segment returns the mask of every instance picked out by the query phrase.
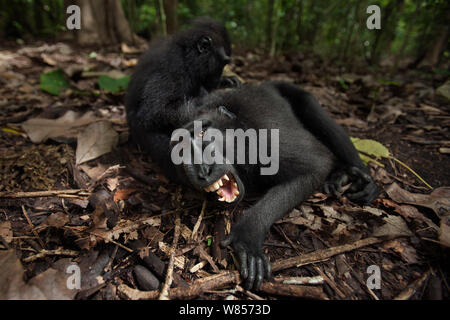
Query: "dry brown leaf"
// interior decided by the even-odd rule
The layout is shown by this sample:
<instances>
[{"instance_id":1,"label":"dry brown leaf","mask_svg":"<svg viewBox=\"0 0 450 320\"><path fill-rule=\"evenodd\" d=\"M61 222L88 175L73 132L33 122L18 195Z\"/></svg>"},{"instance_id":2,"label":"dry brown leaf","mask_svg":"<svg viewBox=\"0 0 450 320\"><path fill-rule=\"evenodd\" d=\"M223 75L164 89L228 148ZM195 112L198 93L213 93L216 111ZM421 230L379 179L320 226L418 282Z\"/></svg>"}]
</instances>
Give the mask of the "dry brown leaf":
<instances>
[{"instance_id":1,"label":"dry brown leaf","mask_svg":"<svg viewBox=\"0 0 450 320\"><path fill-rule=\"evenodd\" d=\"M391 199L399 203L404 203L422 206L432 209L436 214L440 217L446 214L450 211L450 187L444 187L438 188L434 190L428 195L413 193L407 191L401 188L395 183L394 183L385 190Z\"/></svg>"},{"instance_id":2,"label":"dry brown leaf","mask_svg":"<svg viewBox=\"0 0 450 320\"><path fill-rule=\"evenodd\" d=\"M62 212L56 212L58 213L53 213L45 219L43 223L46 225L58 228L60 228L64 226L68 223L70 219L69 219L68 215Z\"/></svg>"},{"instance_id":3,"label":"dry brown leaf","mask_svg":"<svg viewBox=\"0 0 450 320\"><path fill-rule=\"evenodd\" d=\"M430 227L435 230L439 230L439 227L431 220L423 215L417 208L409 205L399 205L396 203L390 200L386 199L382 199L381 201L386 207L390 208L394 208L394 211L398 213L405 218L413 219L419 221L421 221L425 223Z\"/></svg>"},{"instance_id":4,"label":"dry brown leaf","mask_svg":"<svg viewBox=\"0 0 450 320\"><path fill-rule=\"evenodd\" d=\"M67 284L67 280L70 274L65 274L57 270L50 268L33 278L26 284L23 279L24 270L20 261L17 257L14 250L9 250L5 251L0 251L0 300L10 300L73 300L78 291L68 289Z\"/></svg>"},{"instance_id":5,"label":"dry brown leaf","mask_svg":"<svg viewBox=\"0 0 450 320\"><path fill-rule=\"evenodd\" d=\"M78 134L76 156L76 164L80 164L97 158L112 151L115 146L117 146L119 139L118 133L112 128L112 123L105 121L99 121L91 124Z\"/></svg>"},{"instance_id":6,"label":"dry brown leaf","mask_svg":"<svg viewBox=\"0 0 450 320\"><path fill-rule=\"evenodd\" d=\"M40 143L45 141L50 138L58 138L62 137L67 138L73 138L77 136L82 127L97 121L92 110L80 116L78 113L72 111L68 111L61 117L56 119L33 118L26 121L21 124L22 129L26 132L31 141L35 143Z\"/></svg>"},{"instance_id":7,"label":"dry brown leaf","mask_svg":"<svg viewBox=\"0 0 450 320\"><path fill-rule=\"evenodd\" d=\"M418 262L417 253L415 249L409 245L405 239L394 239L383 244L383 248L386 249L390 249L397 253L401 256L403 260L409 264L419 263Z\"/></svg>"},{"instance_id":8,"label":"dry brown leaf","mask_svg":"<svg viewBox=\"0 0 450 320\"><path fill-rule=\"evenodd\" d=\"M132 194L136 192L136 189L120 189L116 191L114 195L114 202L117 202L121 200L127 200Z\"/></svg>"},{"instance_id":9,"label":"dry brown leaf","mask_svg":"<svg viewBox=\"0 0 450 320\"><path fill-rule=\"evenodd\" d=\"M413 234L409 229L406 223L402 217L389 215L389 216L383 218L384 223L382 226L375 228L374 233L373 231L373 236L377 237L392 236L412 236Z\"/></svg>"},{"instance_id":10,"label":"dry brown leaf","mask_svg":"<svg viewBox=\"0 0 450 320\"><path fill-rule=\"evenodd\" d=\"M11 243L13 236L13 232L11 228L11 222L9 221L4 221L0 223L0 235L8 244Z\"/></svg>"},{"instance_id":11,"label":"dry brown leaf","mask_svg":"<svg viewBox=\"0 0 450 320\"><path fill-rule=\"evenodd\" d=\"M108 168L104 165L100 164L98 166L92 167L91 167L86 164L84 164L79 166L89 177L91 179L94 181L96 181L104 174L107 169Z\"/></svg>"},{"instance_id":12,"label":"dry brown leaf","mask_svg":"<svg viewBox=\"0 0 450 320\"><path fill-rule=\"evenodd\" d=\"M161 217L147 217L135 221L123 220L119 221L116 226L112 229L107 231L103 230L96 230L92 233L98 235L106 241L117 240L121 234L128 234L134 232L145 225L157 227L161 224Z\"/></svg>"}]
</instances>

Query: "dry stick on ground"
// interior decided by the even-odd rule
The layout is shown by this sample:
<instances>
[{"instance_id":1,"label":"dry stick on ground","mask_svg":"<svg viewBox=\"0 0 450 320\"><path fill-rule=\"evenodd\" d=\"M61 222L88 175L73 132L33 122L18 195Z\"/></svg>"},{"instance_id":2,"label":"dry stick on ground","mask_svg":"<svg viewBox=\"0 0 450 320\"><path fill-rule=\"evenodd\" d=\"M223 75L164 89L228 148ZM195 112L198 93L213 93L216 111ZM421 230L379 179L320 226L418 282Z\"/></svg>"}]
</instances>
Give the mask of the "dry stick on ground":
<instances>
[{"instance_id":1,"label":"dry stick on ground","mask_svg":"<svg viewBox=\"0 0 450 320\"><path fill-rule=\"evenodd\" d=\"M203 218L207 202L208 201L204 200L203 203L202 207L201 212L195 225L194 226L192 233L191 238L192 241L196 241L198 236L197 234Z\"/></svg>"},{"instance_id":2,"label":"dry stick on ground","mask_svg":"<svg viewBox=\"0 0 450 320\"><path fill-rule=\"evenodd\" d=\"M180 233L180 229L181 224L180 217L179 213L177 213L175 219L175 226L173 242L172 248L170 256L169 264L166 277L165 282L161 290L161 292L159 296L159 300L168 300L170 299L168 291L171 286L173 279L172 275L173 273L174 263L176 250L179 239Z\"/></svg>"},{"instance_id":3,"label":"dry stick on ground","mask_svg":"<svg viewBox=\"0 0 450 320\"><path fill-rule=\"evenodd\" d=\"M229 285L240 284L239 272L235 271L230 271L197 280L190 287L181 287L168 290L168 295L170 299L192 299L205 292ZM375 238L371 237L349 244L332 248L320 250L298 257L291 258L286 260L278 261L273 264L277 271L299 265L305 265L322 261L335 255L384 241L384 239ZM277 295L286 295L296 297L323 299L325 298L321 288L316 287L292 285L288 285L264 282L261 286L260 291L270 294ZM137 300L142 299L157 299L160 294L158 290L145 292L131 288L123 284L118 287L119 292L129 299Z\"/></svg>"},{"instance_id":4,"label":"dry stick on ground","mask_svg":"<svg viewBox=\"0 0 450 320\"><path fill-rule=\"evenodd\" d=\"M393 299L396 300L407 300L411 298L424 283L427 280L431 273L431 270L428 270L424 275L410 284L399 294Z\"/></svg>"},{"instance_id":5,"label":"dry stick on ground","mask_svg":"<svg viewBox=\"0 0 450 320\"><path fill-rule=\"evenodd\" d=\"M25 217L33 233L37 238L42 248L45 249L45 245L41 238L39 236L34 227L34 226L31 221L24 206L22 204L22 210Z\"/></svg>"},{"instance_id":6,"label":"dry stick on ground","mask_svg":"<svg viewBox=\"0 0 450 320\"><path fill-rule=\"evenodd\" d=\"M278 271L286 269L293 267L296 267L321 261L328 259L333 256L346 252L351 251L363 247L375 244L385 241L387 239L381 238L369 237L352 243L320 250L294 257L275 261L272 265L272 271Z\"/></svg>"},{"instance_id":7,"label":"dry stick on ground","mask_svg":"<svg viewBox=\"0 0 450 320\"><path fill-rule=\"evenodd\" d=\"M354 269L351 270L353 277L357 279L365 290L376 300L379 300L378 296L374 293L372 289L370 289L357 272L356 273Z\"/></svg>"},{"instance_id":8,"label":"dry stick on ground","mask_svg":"<svg viewBox=\"0 0 450 320\"><path fill-rule=\"evenodd\" d=\"M79 251L70 250L59 248L60 249L52 250L43 250L37 254L28 257L23 259L23 262L31 262L44 257L47 256L56 256L54 255L69 256L74 257L79 255Z\"/></svg>"},{"instance_id":9,"label":"dry stick on ground","mask_svg":"<svg viewBox=\"0 0 450 320\"><path fill-rule=\"evenodd\" d=\"M92 194L83 189L68 189L66 190L51 190L47 191L27 192L0 192L0 198L24 198L45 197L57 196L64 197L72 196L74 195L86 197Z\"/></svg>"},{"instance_id":10,"label":"dry stick on ground","mask_svg":"<svg viewBox=\"0 0 450 320\"><path fill-rule=\"evenodd\" d=\"M244 289L244 288L239 285L236 285L236 291L240 292L246 295L252 299L257 300L265 300L265 299L249 291Z\"/></svg>"},{"instance_id":11,"label":"dry stick on ground","mask_svg":"<svg viewBox=\"0 0 450 320\"><path fill-rule=\"evenodd\" d=\"M314 266L314 268L321 276L330 287L338 294L341 299L345 299L346 297L346 295L339 289L334 281L321 270L318 266Z\"/></svg>"},{"instance_id":12,"label":"dry stick on ground","mask_svg":"<svg viewBox=\"0 0 450 320\"><path fill-rule=\"evenodd\" d=\"M241 282L238 271L230 271L197 280L189 287L174 288L168 290L168 295L170 299L192 299L207 291L213 290L217 288L231 285L235 285ZM298 298L321 299L326 299L321 287L315 287L292 285L286 285L282 284L265 282L261 286L260 291L268 294L294 297ZM130 288L126 285L122 284L118 288L119 292L127 298L134 300L148 300L158 298L159 292L156 290L146 292Z\"/></svg>"},{"instance_id":13,"label":"dry stick on ground","mask_svg":"<svg viewBox=\"0 0 450 320\"><path fill-rule=\"evenodd\" d=\"M170 299L191 299L196 297L206 291L215 289L219 287L239 283L239 273L235 271L233 272L227 272L196 280L190 287L181 287L169 289L168 292ZM123 294L126 298L134 300L148 300L157 299L159 295L159 291L157 290L145 292L133 289L123 284L118 286L119 293Z\"/></svg>"}]
</instances>

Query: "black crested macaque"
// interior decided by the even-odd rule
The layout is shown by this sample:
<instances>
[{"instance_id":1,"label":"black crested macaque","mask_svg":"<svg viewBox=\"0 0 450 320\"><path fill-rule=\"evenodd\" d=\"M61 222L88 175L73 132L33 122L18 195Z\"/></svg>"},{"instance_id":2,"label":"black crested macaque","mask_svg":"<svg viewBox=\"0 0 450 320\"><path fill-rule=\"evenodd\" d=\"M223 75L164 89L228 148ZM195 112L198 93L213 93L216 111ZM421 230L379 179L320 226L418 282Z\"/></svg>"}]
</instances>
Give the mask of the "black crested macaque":
<instances>
[{"instance_id":1,"label":"black crested macaque","mask_svg":"<svg viewBox=\"0 0 450 320\"><path fill-rule=\"evenodd\" d=\"M148 144L146 137L148 132L170 132L186 123L184 108L188 105L184 103L192 98L203 95L223 85L224 87L237 86L241 83L234 77L221 78L224 66L230 62L231 48L229 36L225 27L211 18L204 17L196 19L190 29L179 32L172 36L152 42L145 54L141 57L132 77L129 85L125 103L128 121L132 138L145 149Z\"/></svg>"},{"instance_id":2,"label":"black crested macaque","mask_svg":"<svg viewBox=\"0 0 450 320\"><path fill-rule=\"evenodd\" d=\"M239 259L241 276L245 281L245 287L258 289L264 278L271 278L271 265L263 250L263 241L271 225L309 197L315 191L325 185L327 190L335 193L340 192L343 185L352 182L352 187L346 191L347 197L358 203L371 203L378 195L379 191L345 131L332 119L311 94L290 83L282 82L268 82L258 85L245 85L240 88L227 91L219 90L190 102L196 105L195 112L190 114L192 121L183 127L188 131L189 143L193 147L190 152L204 159L206 148L210 147L210 142L204 142L202 137L211 136L212 130L222 132L225 146L230 138L224 133L228 129L256 129L279 130L279 145L269 145L269 154L273 153L277 147L279 156L278 171L272 175L261 175L261 168L268 166L260 163L252 164L240 164L236 161L237 147L235 143L232 157L227 152L222 156L230 162L206 164L183 163L174 165L165 144L170 142L172 153L183 139L173 136L171 140L160 136L160 141L151 147L163 154L159 162L166 169L166 173L179 181L199 190L208 192L219 200L231 203L237 203L248 193L258 192L264 194L255 205L246 210L233 227L228 237L223 241L222 246L232 245ZM250 156L249 139L245 139L245 148L246 156ZM196 132L194 121L201 121L202 131ZM165 163L172 163L168 167Z\"/></svg>"}]
</instances>

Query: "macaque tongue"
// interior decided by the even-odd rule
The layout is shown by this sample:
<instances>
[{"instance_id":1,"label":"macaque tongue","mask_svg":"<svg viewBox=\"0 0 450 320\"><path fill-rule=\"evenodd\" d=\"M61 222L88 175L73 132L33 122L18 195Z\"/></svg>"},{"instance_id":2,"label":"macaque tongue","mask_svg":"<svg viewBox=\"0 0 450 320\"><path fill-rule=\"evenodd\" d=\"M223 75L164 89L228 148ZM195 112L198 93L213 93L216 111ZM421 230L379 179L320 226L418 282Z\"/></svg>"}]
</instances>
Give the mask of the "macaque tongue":
<instances>
[{"instance_id":1,"label":"macaque tongue","mask_svg":"<svg viewBox=\"0 0 450 320\"><path fill-rule=\"evenodd\" d=\"M226 201L229 202L233 202L239 194L239 190L235 183L234 179L230 179L229 181L223 180L223 186L221 186L217 192L218 195Z\"/></svg>"}]
</instances>

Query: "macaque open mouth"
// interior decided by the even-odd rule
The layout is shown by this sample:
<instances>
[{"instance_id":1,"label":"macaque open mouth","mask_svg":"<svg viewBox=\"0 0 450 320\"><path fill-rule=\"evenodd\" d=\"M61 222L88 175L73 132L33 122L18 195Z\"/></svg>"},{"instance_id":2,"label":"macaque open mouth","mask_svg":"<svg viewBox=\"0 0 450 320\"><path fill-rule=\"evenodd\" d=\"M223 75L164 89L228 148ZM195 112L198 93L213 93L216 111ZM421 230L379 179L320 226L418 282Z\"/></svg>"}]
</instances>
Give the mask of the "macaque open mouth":
<instances>
[{"instance_id":1,"label":"macaque open mouth","mask_svg":"<svg viewBox=\"0 0 450 320\"><path fill-rule=\"evenodd\" d=\"M219 197L218 201L224 201L228 203L233 203L240 194L238 186L236 181L234 177L231 172L229 172L223 176L217 181L211 185L203 189L207 192L216 192Z\"/></svg>"}]
</instances>

